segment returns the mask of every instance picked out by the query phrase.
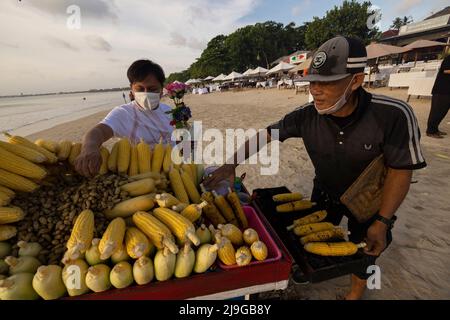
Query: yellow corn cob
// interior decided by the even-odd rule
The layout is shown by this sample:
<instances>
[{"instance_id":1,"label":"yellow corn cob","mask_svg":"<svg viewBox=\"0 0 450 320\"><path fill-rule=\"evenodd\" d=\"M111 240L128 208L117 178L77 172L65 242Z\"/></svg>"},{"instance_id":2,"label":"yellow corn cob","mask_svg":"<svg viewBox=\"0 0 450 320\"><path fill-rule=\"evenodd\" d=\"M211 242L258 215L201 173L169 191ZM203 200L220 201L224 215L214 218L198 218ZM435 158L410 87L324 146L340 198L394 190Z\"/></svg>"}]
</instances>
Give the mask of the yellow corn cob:
<instances>
[{"instance_id":1,"label":"yellow corn cob","mask_svg":"<svg viewBox=\"0 0 450 320\"><path fill-rule=\"evenodd\" d=\"M219 236L217 233L216 237L216 241L219 247L218 254L218 256L222 263L223 263L228 266L230 266L236 264L236 252L231 242L228 238Z\"/></svg>"},{"instance_id":2,"label":"yellow corn cob","mask_svg":"<svg viewBox=\"0 0 450 320\"><path fill-rule=\"evenodd\" d=\"M14 223L23 220L25 216L25 214L21 208L17 207L0 207L0 224L5 224Z\"/></svg>"},{"instance_id":3,"label":"yellow corn cob","mask_svg":"<svg viewBox=\"0 0 450 320\"><path fill-rule=\"evenodd\" d=\"M108 226L100 241L99 246L100 258L103 260L107 259L113 255L118 249L120 249L123 243L126 229L126 225L124 219L119 217L111 221Z\"/></svg>"},{"instance_id":4,"label":"yellow corn cob","mask_svg":"<svg viewBox=\"0 0 450 320\"><path fill-rule=\"evenodd\" d=\"M122 191L128 192L129 195L134 197L148 194L156 190L155 181L149 178L147 179L140 180L126 184L120 187Z\"/></svg>"},{"instance_id":5,"label":"yellow corn cob","mask_svg":"<svg viewBox=\"0 0 450 320\"><path fill-rule=\"evenodd\" d=\"M7 225L0 225L0 241L5 241L10 239L16 236L17 232L17 228L13 226Z\"/></svg>"},{"instance_id":6,"label":"yellow corn cob","mask_svg":"<svg viewBox=\"0 0 450 320\"><path fill-rule=\"evenodd\" d=\"M154 216L166 225L172 232L183 244L190 240L196 247L200 244L200 240L196 234L196 230L193 224L187 219L178 213L166 208L156 208L153 212Z\"/></svg>"},{"instance_id":7,"label":"yellow corn cob","mask_svg":"<svg viewBox=\"0 0 450 320\"><path fill-rule=\"evenodd\" d=\"M236 217L239 223L240 227L244 228L242 229L248 228L248 222L247 218L243 209L239 198L236 192L232 191L230 187L228 190L227 199L234 211Z\"/></svg>"},{"instance_id":8,"label":"yellow corn cob","mask_svg":"<svg viewBox=\"0 0 450 320\"><path fill-rule=\"evenodd\" d=\"M36 190L39 186L37 184L30 180L19 175L0 169L0 184L6 187L16 191L27 192L32 192Z\"/></svg>"},{"instance_id":9,"label":"yellow corn cob","mask_svg":"<svg viewBox=\"0 0 450 320\"><path fill-rule=\"evenodd\" d=\"M204 207L202 212L205 217L215 226L217 226L220 224L226 224L227 222L218 209L215 205L214 202L214 198L211 192L206 192L203 186L201 185L203 193L202 194L202 200L206 201L209 204L205 207Z\"/></svg>"},{"instance_id":10,"label":"yellow corn cob","mask_svg":"<svg viewBox=\"0 0 450 320\"><path fill-rule=\"evenodd\" d=\"M155 145L153 153L152 161L151 166L152 164L152 172L156 173L160 173L162 168L163 162L164 160L165 148L163 144L163 140L161 136L159 144Z\"/></svg>"},{"instance_id":11,"label":"yellow corn cob","mask_svg":"<svg viewBox=\"0 0 450 320\"><path fill-rule=\"evenodd\" d=\"M350 256L356 254L359 248L363 248L367 245L364 243L357 245L351 242L326 243L322 242L311 242L313 243L308 243L303 247L306 251L317 255L326 256Z\"/></svg>"},{"instance_id":12,"label":"yellow corn cob","mask_svg":"<svg viewBox=\"0 0 450 320\"><path fill-rule=\"evenodd\" d=\"M184 163L181 165L181 169L184 171L188 173L191 178L192 181L194 178L191 170L191 166L188 164Z\"/></svg>"},{"instance_id":13,"label":"yellow corn cob","mask_svg":"<svg viewBox=\"0 0 450 320\"><path fill-rule=\"evenodd\" d=\"M138 157L137 148L136 146L132 146L131 148L130 155L130 163L128 171L128 176L134 176L138 174L139 174L139 170Z\"/></svg>"},{"instance_id":14,"label":"yellow corn cob","mask_svg":"<svg viewBox=\"0 0 450 320\"><path fill-rule=\"evenodd\" d=\"M126 231L125 239L126 249L129 256L134 259L139 259L140 257L148 255L151 249L151 245L148 239L145 234L138 229L133 227L129 227Z\"/></svg>"},{"instance_id":15,"label":"yellow corn cob","mask_svg":"<svg viewBox=\"0 0 450 320\"><path fill-rule=\"evenodd\" d=\"M175 195L175 196L180 202L185 203L190 203L188 195L184 187L184 185L182 179L178 170L173 168L172 167L169 173L169 177L172 189Z\"/></svg>"},{"instance_id":16,"label":"yellow corn cob","mask_svg":"<svg viewBox=\"0 0 450 320\"><path fill-rule=\"evenodd\" d=\"M299 201L303 199L303 195L299 193L286 193L282 194L274 195L272 198L274 202L290 202Z\"/></svg>"},{"instance_id":17,"label":"yellow corn cob","mask_svg":"<svg viewBox=\"0 0 450 320\"><path fill-rule=\"evenodd\" d=\"M209 204L205 201L200 204L196 205L197 204L192 204L185 208L181 213L182 217L183 216L193 223L200 219L202 215L202 209L208 205Z\"/></svg>"},{"instance_id":18,"label":"yellow corn cob","mask_svg":"<svg viewBox=\"0 0 450 320\"><path fill-rule=\"evenodd\" d=\"M64 260L75 260L79 258L83 253L87 251L91 245L94 235L94 228L95 230L94 221L94 213L90 210L83 210L78 216L76 220L72 230L71 235L66 245L67 249L68 249Z\"/></svg>"},{"instance_id":19,"label":"yellow corn cob","mask_svg":"<svg viewBox=\"0 0 450 320\"><path fill-rule=\"evenodd\" d=\"M0 192L0 207L9 205L12 199L13 198L9 195L1 191Z\"/></svg>"},{"instance_id":20,"label":"yellow corn cob","mask_svg":"<svg viewBox=\"0 0 450 320\"><path fill-rule=\"evenodd\" d=\"M242 246L244 242L243 237L241 230L234 225L230 224L225 224L227 225L218 225L218 229L221 231L222 235L230 240L232 244L238 247Z\"/></svg>"},{"instance_id":21,"label":"yellow corn cob","mask_svg":"<svg viewBox=\"0 0 450 320\"><path fill-rule=\"evenodd\" d=\"M228 203L224 196L220 195L218 195L216 191L212 191L212 192L214 196L214 202L215 204L222 214L222 215L226 220L227 222L235 225L238 226L238 223L233 211L231 207Z\"/></svg>"},{"instance_id":22,"label":"yellow corn cob","mask_svg":"<svg viewBox=\"0 0 450 320\"><path fill-rule=\"evenodd\" d=\"M155 196L156 201L160 207L165 208L172 208L172 206L176 206L176 205L180 204L180 202L177 198L172 195L168 193L163 193Z\"/></svg>"},{"instance_id":23,"label":"yellow corn cob","mask_svg":"<svg viewBox=\"0 0 450 320\"><path fill-rule=\"evenodd\" d=\"M179 204L172 206L171 209L176 212L180 213L190 205L183 203L179 203Z\"/></svg>"},{"instance_id":24,"label":"yellow corn cob","mask_svg":"<svg viewBox=\"0 0 450 320\"><path fill-rule=\"evenodd\" d=\"M309 209L313 207L313 206L317 204L307 200L301 200L299 201L291 202L280 205L276 207L276 211L280 213L285 213L303 210Z\"/></svg>"},{"instance_id":25,"label":"yellow corn cob","mask_svg":"<svg viewBox=\"0 0 450 320\"><path fill-rule=\"evenodd\" d=\"M117 167L118 151L119 145L120 144L116 143L112 146L111 153L108 159L108 170L112 172L117 172Z\"/></svg>"},{"instance_id":26,"label":"yellow corn cob","mask_svg":"<svg viewBox=\"0 0 450 320\"><path fill-rule=\"evenodd\" d=\"M37 165L25 159L15 155L1 148L0 149L0 168L8 171L28 178L40 180L44 178L48 174L45 170Z\"/></svg>"},{"instance_id":27,"label":"yellow corn cob","mask_svg":"<svg viewBox=\"0 0 450 320\"><path fill-rule=\"evenodd\" d=\"M102 162L99 173L101 175L108 173L108 165L109 151L105 147L101 147L100 151L102 158Z\"/></svg>"},{"instance_id":28,"label":"yellow corn cob","mask_svg":"<svg viewBox=\"0 0 450 320\"><path fill-rule=\"evenodd\" d=\"M189 276L192 272L194 267L195 261L195 254L191 247L190 243L186 243L183 249L178 253L176 261L175 272L175 276L178 278L184 278Z\"/></svg>"},{"instance_id":29,"label":"yellow corn cob","mask_svg":"<svg viewBox=\"0 0 450 320\"><path fill-rule=\"evenodd\" d=\"M250 246L255 242L259 241L259 236L255 229L249 228L243 232L243 238L246 244Z\"/></svg>"},{"instance_id":30,"label":"yellow corn cob","mask_svg":"<svg viewBox=\"0 0 450 320\"><path fill-rule=\"evenodd\" d=\"M139 174L143 174L146 173L151 172L151 157L152 155L150 147L147 143L146 144L142 138L137 146Z\"/></svg>"},{"instance_id":31,"label":"yellow corn cob","mask_svg":"<svg viewBox=\"0 0 450 320\"><path fill-rule=\"evenodd\" d=\"M192 202L197 204L201 202L201 198L196 186L193 181L190 174L182 169L181 170L181 177L186 191L189 197Z\"/></svg>"},{"instance_id":32,"label":"yellow corn cob","mask_svg":"<svg viewBox=\"0 0 450 320\"><path fill-rule=\"evenodd\" d=\"M82 144L80 143L74 143L72 146L71 151L69 156L68 161L72 166L75 164L75 160L77 159L81 152L82 146Z\"/></svg>"},{"instance_id":33,"label":"yellow corn cob","mask_svg":"<svg viewBox=\"0 0 450 320\"><path fill-rule=\"evenodd\" d=\"M0 148L2 148L16 155L34 163L43 163L48 160L47 159L43 154L33 149L26 147L22 145L8 143L3 141L0 141Z\"/></svg>"},{"instance_id":34,"label":"yellow corn cob","mask_svg":"<svg viewBox=\"0 0 450 320\"><path fill-rule=\"evenodd\" d=\"M310 234L313 233L326 230L330 230L334 228L334 225L330 223L326 222L320 222L322 223L317 223L305 225L301 225L294 228L294 233L298 236L302 237Z\"/></svg>"},{"instance_id":35,"label":"yellow corn cob","mask_svg":"<svg viewBox=\"0 0 450 320\"><path fill-rule=\"evenodd\" d=\"M125 218L130 216L139 211L146 211L152 209L154 205L153 195L145 195L126 200L122 202L117 204L114 208L110 210L106 210L104 213L107 218L110 219L114 218L119 217Z\"/></svg>"},{"instance_id":36,"label":"yellow corn cob","mask_svg":"<svg viewBox=\"0 0 450 320\"><path fill-rule=\"evenodd\" d=\"M70 141L61 141L59 144L58 152L57 156L60 161L64 161L67 160L70 155L71 150L72 146L72 142Z\"/></svg>"},{"instance_id":37,"label":"yellow corn cob","mask_svg":"<svg viewBox=\"0 0 450 320\"><path fill-rule=\"evenodd\" d=\"M322 221L327 217L327 213L324 209L323 211L318 211L312 214L306 216L302 218L296 220L295 219L293 224L292 225L287 227L287 230L291 230L297 226L301 225L305 225L313 223L317 223Z\"/></svg>"},{"instance_id":38,"label":"yellow corn cob","mask_svg":"<svg viewBox=\"0 0 450 320\"><path fill-rule=\"evenodd\" d=\"M336 228L328 230L316 232L305 236L300 239L301 244L305 245L306 243L315 242L322 242L327 241L331 239L344 239L345 237L345 233L343 229L338 227L336 227Z\"/></svg>"},{"instance_id":39,"label":"yellow corn cob","mask_svg":"<svg viewBox=\"0 0 450 320\"><path fill-rule=\"evenodd\" d=\"M252 259L252 254L249 248L247 247L241 247L237 250L236 251L236 263L240 266L244 266L249 265Z\"/></svg>"},{"instance_id":40,"label":"yellow corn cob","mask_svg":"<svg viewBox=\"0 0 450 320\"><path fill-rule=\"evenodd\" d=\"M15 193L14 191L10 189L0 185L0 192L1 192L6 195L10 197L10 198L14 198L15 197Z\"/></svg>"},{"instance_id":41,"label":"yellow corn cob","mask_svg":"<svg viewBox=\"0 0 450 320\"><path fill-rule=\"evenodd\" d=\"M172 147L169 143L166 147L165 152L163 163L163 171L164 173L168 174L172 165Z\"/></svg>"},{"instance_id":42,"label":"yellow corn cob","mask_svg":"<svg viewBox=\"0 0 450 320\"><path fill-rule=\"evenodd\" d=\"M193 163L191 164L189 164L189 165L191 172L192 180L195 186L197 187L198 185L198 178L197 165Z\"/></svg>"},{"instance_id":43,"label":"yellow corn cob","mask_svg":"<svg viewBox=\"0 0 450 320\"><path fill-rule=\"evenodd\" d=\"M143 180L141 179L146 179L150 178L155 180L155 181L160 179L162 178L161 174L158 173L148 172L146 173L145 173L137 175L130 177L129 176L129 180L134 181Z\"/></svg>"},{"instance_id":44,"label":"yellow corn cob","mask_svg":"<svg viewBox=\"0 0 450 320\"><path fill-rule=\"evenodd\" d=\"M205 272L213 265L217 258L217 251L219 250L219 246L217 244L213 245L208 244L204 244L198 248L196 252L196 258L195 262L194 271L197 273L203 273Z\"/></svg>"},{"instance_id":45,"label":"yellow corn cob","mask_svg":"<svg viewBox=\"0 0 450 320\"><path fill-rule=\"evenodd\" d=\"M39 139L35 141L35 144L39 146L44 148L53 153L58 153L59 149L59 144L53 141L41 139Z\"/></svg>"},{"instance_id":46,"label":"yellow corn cob","mask_svg":"<svg viewBox=\"0 0 450 320\"><path fill-rule=\"evenodd\" d=\"M46 161L50 163L56 163L58 160L55 154L52 153L47 150L46 149L36 145L32 142L25 138L18 136L13 136L7 133L3 133L8 137L8 142L15 145L20 145L34 150L40 153L46 157Z\"/></svg>"},{"instance_id":47,"label":"yellow corn cob","mask_svg":"<svg viewBox=\"0 0 450 320\"><path fill-rule=\"evenodd\" d=\"M150 214L145 212L136 212L133 216L133 221L138 228L147 235L147 236L151 241L158 249L162 249L167 248L174 254L178 253L178 248L175 243L173 235L166 225Z\"/></svg>"},{"instance_id":48,"label":"yellow corn cob","mask_svg":"<svg viewBox=\"0 0 450 320\"><path fill-rule=\"evenodd\" d=\"M131 146L129 140L126 138L122 138L118 143L118 148L117 167L118 173L123 174L127 174L130 163L131 151Z\"/></svg>"},{"instance_id":49,"label":"yellow corn cob","mask_svg":"<svg viewBox=\"0 0 450 320\"><path fill-rule=\"evenodd\" d=\"M267 259L268 254L268 250L266 245L261 241L257 241L253 243L250 248L252 254L255 259L259 261L263 261Z\"/></svg>"}]
</instances>

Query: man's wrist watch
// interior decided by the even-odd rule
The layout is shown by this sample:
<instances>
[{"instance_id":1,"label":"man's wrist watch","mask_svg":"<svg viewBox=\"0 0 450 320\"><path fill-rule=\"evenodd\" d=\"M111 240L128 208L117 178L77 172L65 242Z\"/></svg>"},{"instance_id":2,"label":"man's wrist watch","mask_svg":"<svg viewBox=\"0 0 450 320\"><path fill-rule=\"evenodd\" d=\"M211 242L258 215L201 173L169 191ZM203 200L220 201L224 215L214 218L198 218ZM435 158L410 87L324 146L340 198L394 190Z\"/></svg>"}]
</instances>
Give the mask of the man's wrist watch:
<instances>
[{"instance_id":1,"label":"man's wrist watch","mask_svg":"<svg viewBox=\"0 0 450 320\"><path fill-rule=\"evenodd\" d=\"M376 220L381 222L388 226L389 229L392 229L394 226L394 224L397 219L396 215L395 217L394 215L392 219L390 219L386 218L378 214L377 213Z\"/></svg>"}]
</instances>

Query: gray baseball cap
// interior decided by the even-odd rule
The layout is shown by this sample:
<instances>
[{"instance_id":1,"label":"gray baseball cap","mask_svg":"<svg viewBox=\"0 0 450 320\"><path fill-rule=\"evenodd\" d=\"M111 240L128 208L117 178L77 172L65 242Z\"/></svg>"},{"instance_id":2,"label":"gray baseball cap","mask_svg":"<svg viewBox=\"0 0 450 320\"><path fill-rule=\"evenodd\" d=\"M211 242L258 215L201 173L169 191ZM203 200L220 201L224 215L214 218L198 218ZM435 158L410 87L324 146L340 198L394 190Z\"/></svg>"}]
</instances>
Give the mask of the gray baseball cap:
<instances>
[{"instance_id":1,"label":"gray baseball cap","mask_svg":"<svg viewBox=\"0 0 450 320\"><path fill-rule=\"evenodd\" d=\"M357 39L338 36L323 43L313 56L311 65L306 76L298 80L300 81L319 82L329 82L343 79L353 74L362 73L367 65L367 52L363 43Z\"/></svg>"}]
</instances>

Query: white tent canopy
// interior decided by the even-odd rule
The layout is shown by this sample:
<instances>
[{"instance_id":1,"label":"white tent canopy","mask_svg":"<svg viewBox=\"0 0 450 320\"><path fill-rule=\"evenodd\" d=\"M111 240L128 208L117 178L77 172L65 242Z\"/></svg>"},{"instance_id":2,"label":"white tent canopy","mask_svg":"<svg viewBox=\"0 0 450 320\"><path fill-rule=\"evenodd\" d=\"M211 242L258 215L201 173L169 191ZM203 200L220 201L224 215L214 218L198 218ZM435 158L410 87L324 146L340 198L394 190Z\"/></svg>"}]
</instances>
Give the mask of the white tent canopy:
<instances>
[{"instance_id":1,"label":"white tent canopy","mask_svg":"<svg viewBox=\"0 0 450 320\"><path fill-rule=\"evenodd\" d=\"M294 68L295 66L284 62L280 62L278 65L271 69L267 72L267 75L269 75L281 72L288 71Z\"/></svg>"},{"instance_id":2,"label":"white tent canopy","mask_svg":"<svg viewBox=\"0 0 450 320\"><path fill-rule=\"evenodd\" d=\"M245 76L251 76L253 71L253 69L249 69L242 74Z\"/></svg>"},{"instance_id":3,"label":"white tent canopy","mask_svg":"<svg viewBox=\"0 0 450 320\"><path fill-rule=\"evenodd\" d=\"M223 74L221 74L212 80L213 81L224 81L226 77L226 75L222 73Z\"/></svg>"},{"instance_id":4,"label":"white tent canopy","mask_svg":"<svg viewBox=\"0 0 450 320\"><path fill-rule=\"evenodd\" d=\"M214 77L210 76L206 77L204 80L206 81L210 81L214 79Z\"/></svg>"},{"instance_id":5,"label":"white tent canopy","mask_svg":"<svg viewBox=\"0 0 450 320\"><path fill-rule=\"evenodd\" d=\"M224 80L227 80L234 81L238 79L240 79L244 77L245 76L237 72L232 71L234 72L232 72L227 76L226 76Z\"/></svg>"},{"instance_id":6,"label":"white tent canopy","mask_svg":"<svg viewBox=\"0 0 450 320\"><path fill-rule=\"evenodd\" d=\"M201 83L202 80L200 79L190 79L185 83L189 85L192 84L196 84Z\"/></svg>"},{"instance_id":7,"label":"white tent canopy","mask_svg":"<svg viewBox=\"0 0 450 320\"><path fill-rule=\"evenodd\" d=\"M250 74L250 75L255 76L260 76L265 75L268 71L269 70L262 67L258 67L254 69Z\"/></svg>"}]
</instances>

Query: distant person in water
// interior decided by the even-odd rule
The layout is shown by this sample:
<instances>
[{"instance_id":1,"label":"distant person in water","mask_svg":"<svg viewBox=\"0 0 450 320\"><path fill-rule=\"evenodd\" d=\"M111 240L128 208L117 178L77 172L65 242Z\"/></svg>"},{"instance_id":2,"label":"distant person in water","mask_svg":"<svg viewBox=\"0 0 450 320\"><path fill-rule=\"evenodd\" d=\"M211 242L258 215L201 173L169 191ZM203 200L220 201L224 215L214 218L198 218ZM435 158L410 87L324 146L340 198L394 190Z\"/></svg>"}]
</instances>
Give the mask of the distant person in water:
<instances>
[{"instance_id":1,"label":"distant person in water","mask_svg":"<svg viewBox=\"0 0 450 320\"><path fill-rule=\"evenodd\" d=\"M126 96L124 92L123 94L123 98L125 103L127 103L126 98Z\"/></svg>"},{"instance_id":2,"label":"distant person in water","mask_svg":"<svg viewBox=\"0 0 450 320\"><path fill-rule=\"evenodd\" d=\"M87 177L96 175L99 171L102 161L100 149L103 143L114 137L122 138L125 137L129 139L131 143L138 144L141 138L147 143L151 145L157 144L162 136L164 143L170 143L173 128L170 124L172 118L166 112L171 111L170 107L160 102L163 92L163 86L166 78L163 69L157 64L149 60L138 60L133 63L128 70L127 75L130 83L131 91L130 96L131 102L127 104L114 108L100 123L86 133L83 140L83 146L80 156L76 159L75 168L79 173Z\"/></svg>"}]
</instances>

